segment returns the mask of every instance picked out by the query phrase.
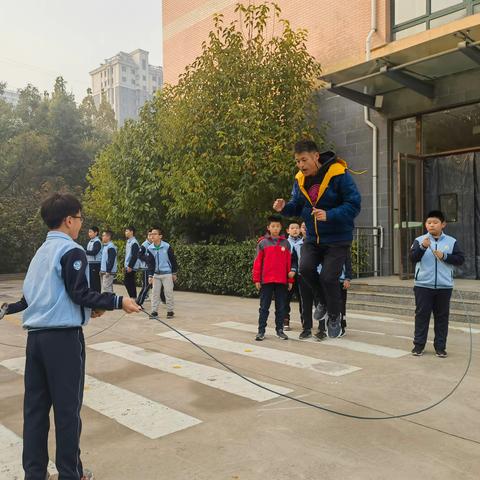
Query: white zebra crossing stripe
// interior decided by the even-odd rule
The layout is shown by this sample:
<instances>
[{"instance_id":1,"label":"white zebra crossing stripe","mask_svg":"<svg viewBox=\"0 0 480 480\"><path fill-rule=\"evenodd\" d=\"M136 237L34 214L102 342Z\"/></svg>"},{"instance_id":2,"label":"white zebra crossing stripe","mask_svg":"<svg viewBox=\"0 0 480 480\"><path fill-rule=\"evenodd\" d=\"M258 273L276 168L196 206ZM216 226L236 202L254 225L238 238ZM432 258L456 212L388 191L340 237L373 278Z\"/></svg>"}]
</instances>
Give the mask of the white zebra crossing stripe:
<instances>
[{"instance_id":1,"label":"white zebra crossing stripe","mask_svg":"<svg viewBox=\"0 0 480 480\"><path fill-rule=\"evenodd\" d=\"M331 376L342 376L360 370L360 367L337 363L287 351L253 345L200 334L193 333L188 331L178 330L199 345L245 356L259 359L281 364L287 366L313 370ZM173 332L158 333L157 335L166 338L187 342L187 340L181 337L177 333Z\"/></svg>"},{"instance_id":2,"label":"white zebra crossing stripe","mask_svg":"<svg viewBox=\"0 0 480 480\"><path fill-rule=\"evenodd\" d=\"M84 405L116 421L120 424L151 439L155 439L202 423L199 419L195 418L129 391L99 380L86 374L85 380ZM1 365L19 374L24 375L25 358L16 358L0 362Z\"/></svg>"},{"instance_id":3,"label":"white zebra crossing stripe","mask_svg":"<svg viewBox=\"0 0 480 480\"><path fill-rule=\"evenodd\" d=\"M3 480L20 480L24 478L24 471L22 465L22 455L23 443L22 438L1 424L0 425L0 478ZM53 475L58 473L53 462L49 462L48 468L48 472Z\"/></svg>"},{"instance_id":4,"label":"white zebra crossing stripe","mask_svg":"<svg viewBox=\"0 0 480 480\"><path fill-rule=\"evenodd\" d=\"M409 354L409 352L389 347L375 345L363 342L354 341L343 338L336 339L326 339L321 342L322 348L325 346L330 346L358 352L366 353L382 357L391 358L399 358ZM227 322L217 323L216 326L242 331L255 333L257 330L257 325L247 324L229 321ZM306 341L318 344L321 343L312 338L301 340L297 337L292 335L288 338L294 341L304 342ZM267 328L267 332L274 334L274 329Z\"/></svg>"},{"instance_id":5,"label":"white zebra crossing stripe","mask_svg":"<svg viewBox=\"0 0 480 480\"><path fill-rule=\"evenodd\" d=\"M233 394L259 402L273 399L279 396L251 384L230 372L163 354L119 342L113 341L91 345L88 347L106 353L165 372L169 373ZM252 379L257 383L283 394L292 393L290 389Z\"/></svg>"}]
</instances>

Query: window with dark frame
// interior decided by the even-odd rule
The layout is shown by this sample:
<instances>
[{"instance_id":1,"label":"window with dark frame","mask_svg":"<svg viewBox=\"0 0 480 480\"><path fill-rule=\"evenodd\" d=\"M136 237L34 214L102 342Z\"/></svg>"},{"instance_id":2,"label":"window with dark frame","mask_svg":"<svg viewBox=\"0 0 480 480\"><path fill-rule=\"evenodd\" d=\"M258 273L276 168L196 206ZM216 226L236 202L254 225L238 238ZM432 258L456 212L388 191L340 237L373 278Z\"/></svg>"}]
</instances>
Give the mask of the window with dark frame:
<instances>
[{"instance_id":1,"label":"window with dark frame","mask_svg":"<svg viewBox=\"0 0 480 480\"><path fill-rule=\"evenodd\" d=\"M476 13L480 13L480 0L391 0L391 23L392 40L397 40L459 19Z\"/></svg>"}]
</instances>

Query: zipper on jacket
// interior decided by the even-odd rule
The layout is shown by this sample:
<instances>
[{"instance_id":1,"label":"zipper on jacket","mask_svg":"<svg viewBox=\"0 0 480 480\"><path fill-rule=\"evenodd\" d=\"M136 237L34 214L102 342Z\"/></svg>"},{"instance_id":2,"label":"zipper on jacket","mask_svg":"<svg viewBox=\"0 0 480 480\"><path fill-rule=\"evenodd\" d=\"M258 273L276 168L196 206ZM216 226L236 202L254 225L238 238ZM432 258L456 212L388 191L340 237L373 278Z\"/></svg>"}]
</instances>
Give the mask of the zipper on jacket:
<instances>
[{"instance_id":1,"label":"zipper on jacket","mask_svg":"<svg viewBox=\"0 0 480 480\"><path fill-rule=\"evenodd\" d=\"M317 225L317 220L315 216L314 219L314 226L316 234L317 240L317 244L321 243L320 242L320 241Z\"/></svg>"},{"instance_id":2,"label":"zipper on jacket","mask_svg":"<svg viewBox=\"0 0 480 480\"><path fill-rule=\"evenodd\" d=\"M437 288L437 273L438 263L438 259L435 254L434 256L435 256L435 289ZM436 241L435 244L435 250L437 250L438 246L438 241Z\"/></svg>"}]
</instances>

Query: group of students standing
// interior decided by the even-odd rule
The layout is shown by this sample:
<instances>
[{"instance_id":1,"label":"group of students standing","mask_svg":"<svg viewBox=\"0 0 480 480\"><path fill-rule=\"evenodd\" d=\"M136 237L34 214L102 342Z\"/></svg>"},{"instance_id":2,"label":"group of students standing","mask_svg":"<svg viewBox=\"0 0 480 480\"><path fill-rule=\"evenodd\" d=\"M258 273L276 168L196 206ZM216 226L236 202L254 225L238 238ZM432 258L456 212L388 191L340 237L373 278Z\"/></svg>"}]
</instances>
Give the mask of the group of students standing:
<instances>
[{"instance_id":1,"label":"group of students standing","mask_svg":"<svg viewBox=\"0 0 480 480\"><path fill-rule=\"evenodd\" d=\"M173 295L174 285L177 279L177 271L178 267L175 255L170 244L164 241L161 229L157 227L149 229L146 240L140 245L135 236L136 230L134 226L130 226L125 229L125 237L124 284L129 297L136 300L137 304L141 306L148 297L150 289L153 287L151 302L152 306L152 316L157 316L160 303L166 304L167 312L167 318L172 318L174 314L174 299ZM98 227L92 226L88 232L89 240L86 249L90 287L97 292L113 292L113 285L118 269L118 249L112 240L114 234L109 230L104 230L100 240ZM137 297L137 273L142 274L142 288Z\"/></svg>"},{"instance_id":2,"label":"group of students standing","mask_svg":"<svg viewBox=\"0 0 480 480\"><path fill-rule=\"evenodd\" d=\"M303 280L299 270L306 231L305 223L297 219L289 219L286 224L286 236L281 236L283 225L282 218L278 215L270 215L268 219L267 229L268 233L260 238L257 245L257 250L253 266L253 280L260 294L259 327L255 340L260 341L264 340L269 310L273 296L275 300L275 323L277 336L285 340L289 337L284 333L291 330L291 305L294 295L297 297L302 330L298 338L303 339L312 337L313 320L312 316L319 322L317 331L314 336L318 340L322 340L327 337L326 315L318 316L316 308L313 313L314 301L309 284ZM341 329L338 336L344 336L346 332L346 313L347 291L351 286L352 273L351 254L349 249L340 275L338 279L338 288L341 298ZM316 273L321 274L323 264L318 264Z\"/></svg>"}]
</instances>

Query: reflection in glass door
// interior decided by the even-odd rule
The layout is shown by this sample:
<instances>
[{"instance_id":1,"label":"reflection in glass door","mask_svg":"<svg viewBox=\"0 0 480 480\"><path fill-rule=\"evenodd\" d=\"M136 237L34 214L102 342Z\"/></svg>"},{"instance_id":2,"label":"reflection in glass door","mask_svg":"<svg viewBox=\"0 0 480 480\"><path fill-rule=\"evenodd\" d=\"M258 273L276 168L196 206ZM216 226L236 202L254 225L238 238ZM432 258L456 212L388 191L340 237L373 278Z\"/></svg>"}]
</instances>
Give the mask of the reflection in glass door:
<instances>
[{"instance_id":1,"label":"reflection in glass door","mask_svg":"<svg viewBox=\"0 0 480 480\"><path fill-rule=\"evenodd\" d=\"M399 270L400 278L405 279L413 277L413 266L409 259L409 254L410 248L415 238L423 233L423 161L421 157L399 153L397 161L397 189L398 217L395 226L398 232L398 238Z\"/></svg>"}]
</instances>

